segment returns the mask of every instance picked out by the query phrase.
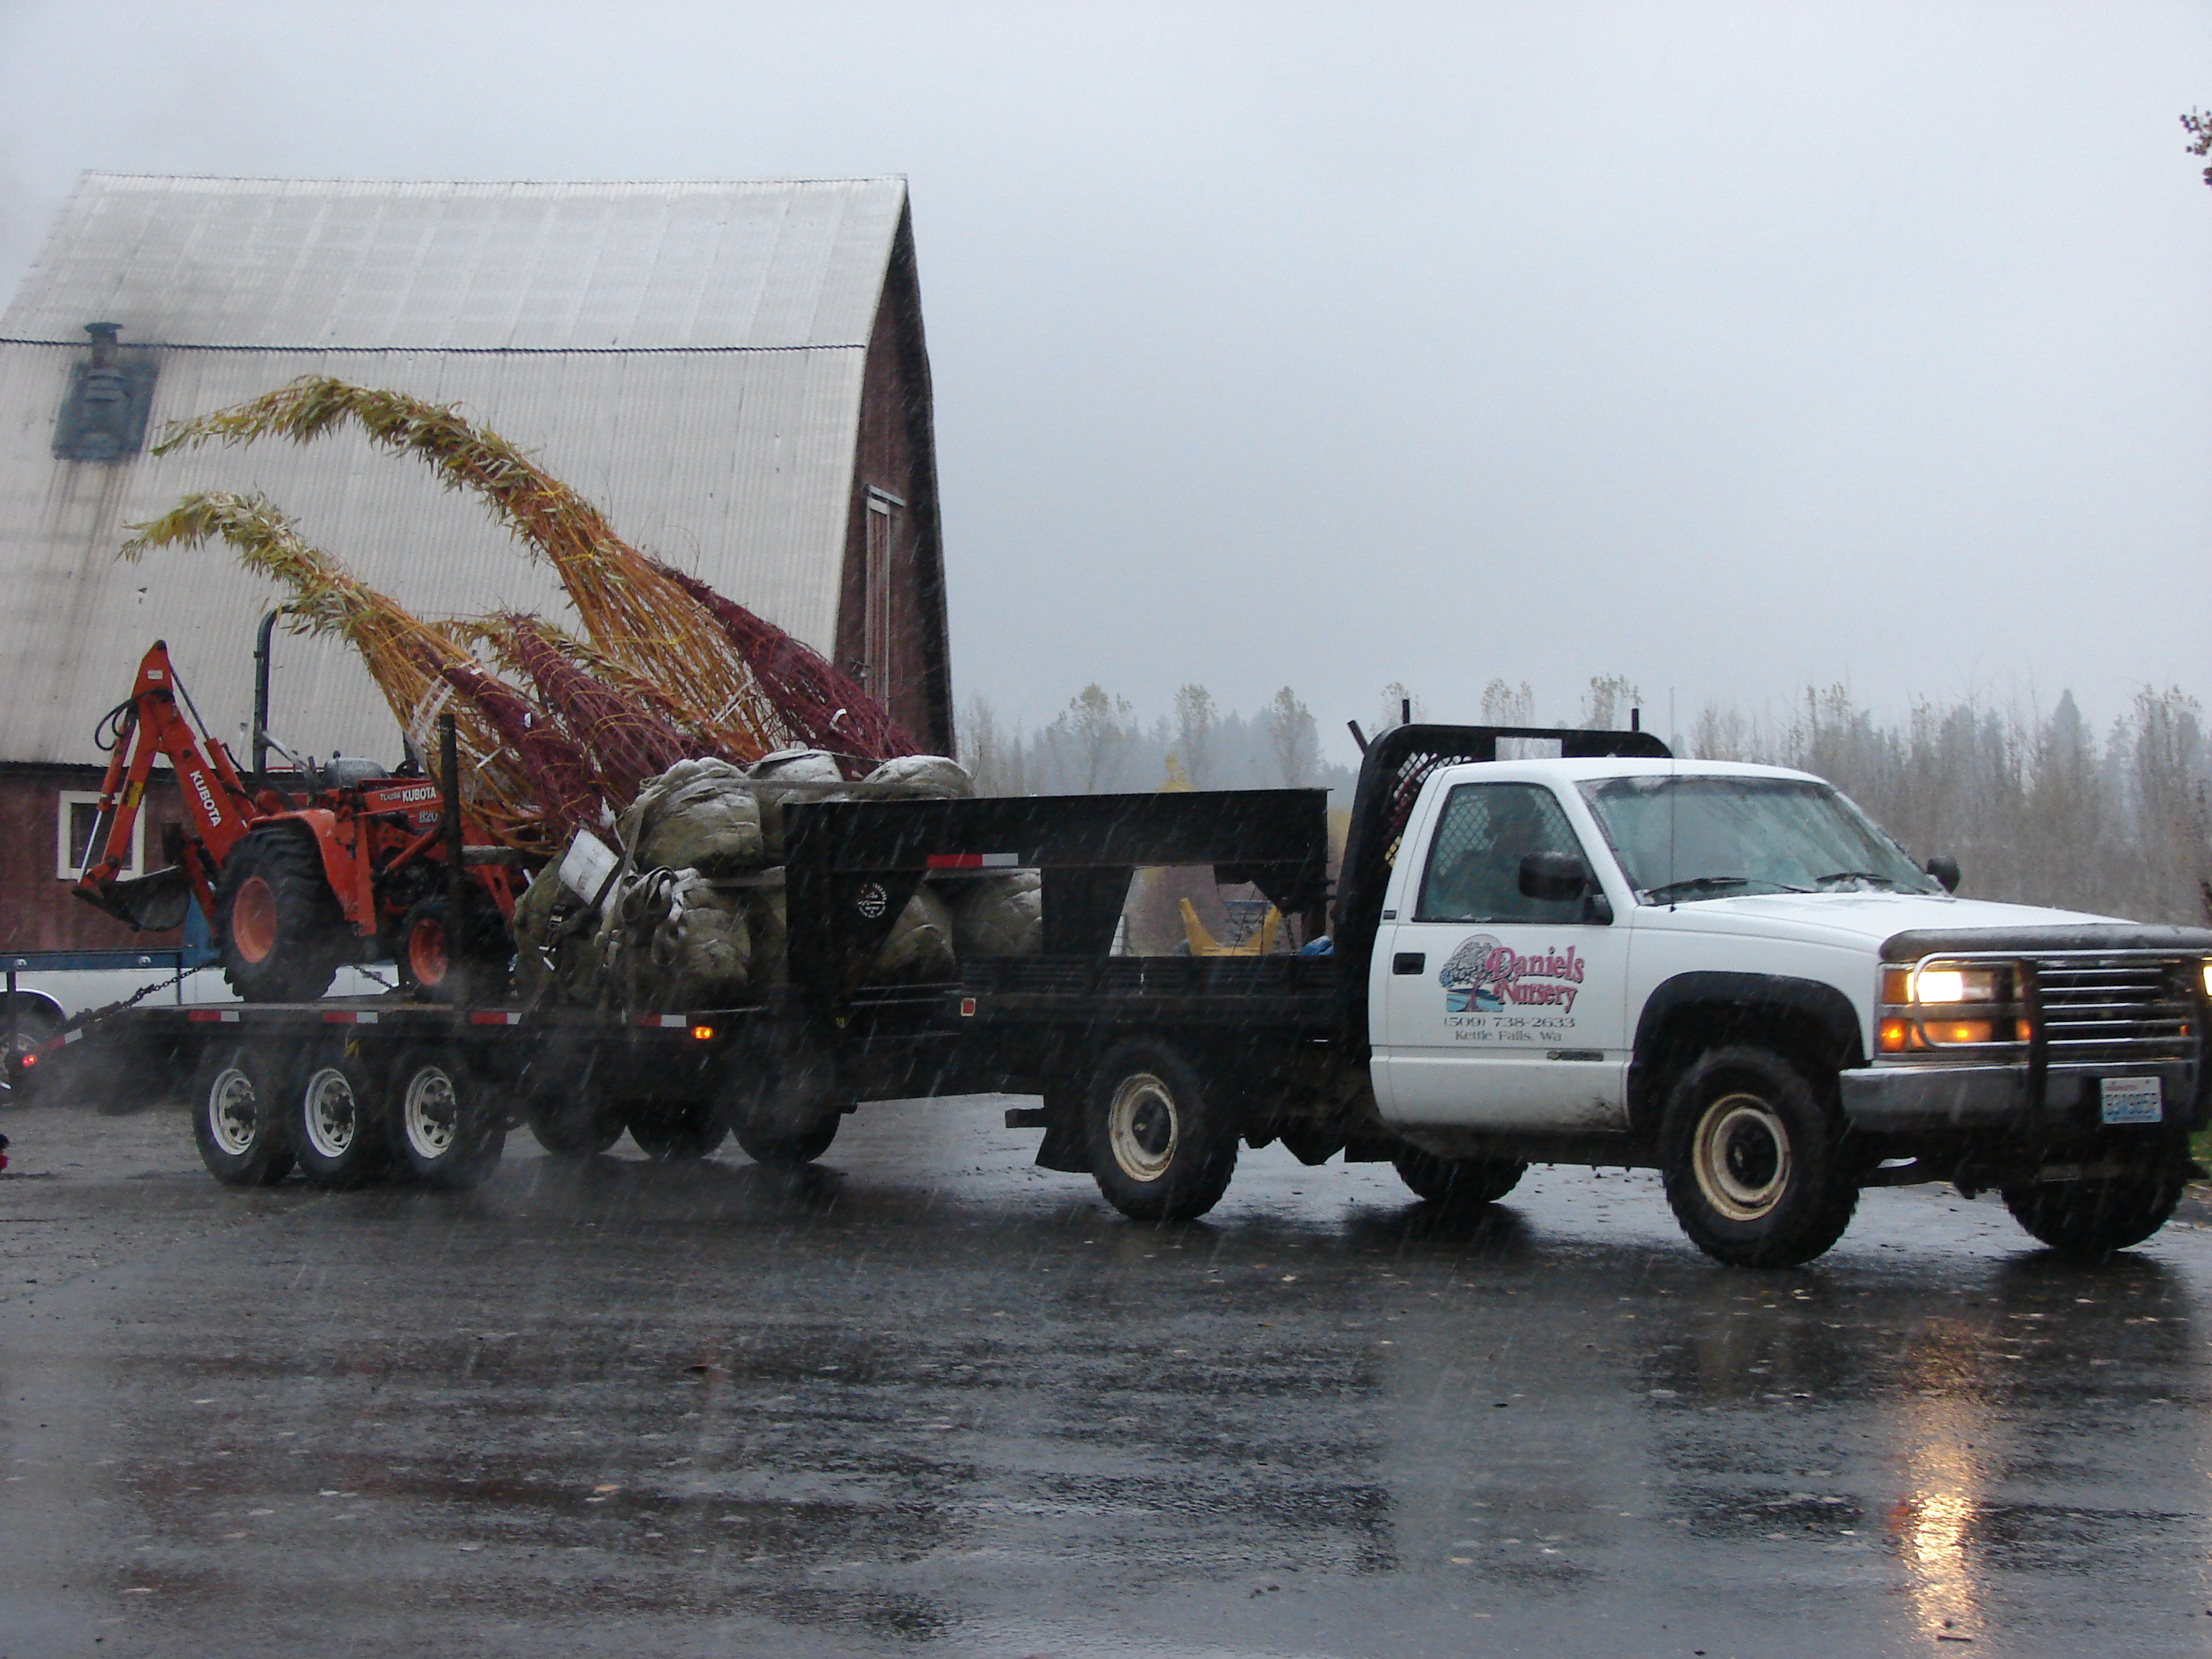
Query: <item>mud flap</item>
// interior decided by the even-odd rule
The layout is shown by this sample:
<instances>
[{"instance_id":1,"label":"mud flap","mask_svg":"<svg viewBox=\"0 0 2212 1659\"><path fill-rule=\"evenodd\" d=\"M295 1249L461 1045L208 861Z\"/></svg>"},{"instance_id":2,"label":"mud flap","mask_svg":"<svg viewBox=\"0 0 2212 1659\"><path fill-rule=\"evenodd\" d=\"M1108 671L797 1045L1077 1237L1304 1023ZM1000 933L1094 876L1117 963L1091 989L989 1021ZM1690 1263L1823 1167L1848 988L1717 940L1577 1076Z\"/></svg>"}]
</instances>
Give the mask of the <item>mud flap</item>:
<instances>
[{"instance_id":1,"label":"mud flap","mask_svg":"<svg viewBox=\"0 0 2212 1659\"><path fill-rule=\"evenodd\" d=\"M76 895L138 932L167 932L182 926L194 898L186 871L180 866L171 866L136 878L110 882L96 886L79 885L72 890Z\"/></svg>"},{"instance_id":2,"label":"mud flap","mask_svg":"<svg viewBox=\"0 0 2212 1659\"><path fill-rule=\"evenodd\" d=\"M1073 1112L1048 1105L1036 1108L1011 1108L1006 1112L1005 1123L1008 1128L1043 1128L1045 1133L1035 1160L1037 1167L1062 1173L1089 1174L1091 1168L1084 1144L1079 1120Z\"/></svg>"}]
</instances>

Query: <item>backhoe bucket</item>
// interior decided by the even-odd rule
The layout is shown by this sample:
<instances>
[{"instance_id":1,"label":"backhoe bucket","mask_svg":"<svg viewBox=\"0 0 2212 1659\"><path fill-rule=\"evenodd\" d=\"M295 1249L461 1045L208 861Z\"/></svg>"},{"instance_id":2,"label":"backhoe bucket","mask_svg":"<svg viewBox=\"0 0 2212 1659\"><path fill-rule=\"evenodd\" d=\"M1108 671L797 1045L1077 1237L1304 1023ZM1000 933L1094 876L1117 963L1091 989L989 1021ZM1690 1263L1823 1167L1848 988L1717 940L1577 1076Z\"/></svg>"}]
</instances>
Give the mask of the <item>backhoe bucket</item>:
<instances>
[{"instance_id":1,"label":"backhoe bucket","mask_svg":"<svg viewBox=\"0 0 2212 1659\"><path fill-rule=\"evenodd\" d=\"M79 885L72 890L79 896L139 932L167 932L182 926L194 899L188 875L181 866L171 866L139 878L113 881L93 886Z\"/></svg>"}]
</instances>

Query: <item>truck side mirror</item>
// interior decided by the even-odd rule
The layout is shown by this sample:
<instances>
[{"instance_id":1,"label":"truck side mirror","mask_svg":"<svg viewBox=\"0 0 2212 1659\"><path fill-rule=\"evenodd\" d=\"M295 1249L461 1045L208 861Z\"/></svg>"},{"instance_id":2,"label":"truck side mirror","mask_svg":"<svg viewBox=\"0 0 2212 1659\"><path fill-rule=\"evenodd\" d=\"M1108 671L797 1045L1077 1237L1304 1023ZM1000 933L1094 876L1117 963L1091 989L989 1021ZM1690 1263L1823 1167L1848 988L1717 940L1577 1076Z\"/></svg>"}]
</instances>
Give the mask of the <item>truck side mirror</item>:
<instances>
[{"instance_id":1,"label":"truck side mirror","mask_svg":"<svg viewBox=\"0 0 2212 1659\"><path fill-rule=\"evenodd\" d=\"M1587 864L1577 853L1538 852L1524 855L1518 872L1519 891L1523 897L1542 901L1565 901L1580 898L1594 885Z\"/></svg>"},{"instance_id":2,"label":"truck side mirror","mask_svg":"<svg viewBox=\"0 0 2212 1659\"><path fill-rule=\"evenodd\" d=\"M1957 860L1951 855L1941 854L1929 858L1925 866L1926 872L1938 880L1947 892L1955 892L1961 878L1961 873Z\"/></svg>"}]
</instances>

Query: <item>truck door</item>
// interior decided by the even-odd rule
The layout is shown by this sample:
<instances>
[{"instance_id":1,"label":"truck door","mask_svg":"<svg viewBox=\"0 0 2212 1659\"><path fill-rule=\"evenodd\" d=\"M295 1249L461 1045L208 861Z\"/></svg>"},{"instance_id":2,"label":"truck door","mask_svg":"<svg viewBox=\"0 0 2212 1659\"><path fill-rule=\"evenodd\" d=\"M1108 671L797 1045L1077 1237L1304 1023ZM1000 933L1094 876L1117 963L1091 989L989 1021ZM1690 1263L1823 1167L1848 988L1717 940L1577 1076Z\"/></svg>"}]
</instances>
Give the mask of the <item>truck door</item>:
<instances>
[{"instance_id":1,"label":"truck door","mask_svg":"<svg viewBox=\"0 0 2212 1659\"><path fill-rule=\"evenodd\" d=\"M1521 892L1522 860L1531 852L1578 854L1594 872L1603 868L1551 788L1534 782L1492 782L1455 786L1437 813L1415 886L1401 895L1400 908L1409 919L1382 925L1374 969L1376 1094L1389 1120L1503 1130L1597 1130L1625 1127L1626 927L1599 920L1605 911L1585 899L1533 898Z\"/></svg>"}]
</instances>

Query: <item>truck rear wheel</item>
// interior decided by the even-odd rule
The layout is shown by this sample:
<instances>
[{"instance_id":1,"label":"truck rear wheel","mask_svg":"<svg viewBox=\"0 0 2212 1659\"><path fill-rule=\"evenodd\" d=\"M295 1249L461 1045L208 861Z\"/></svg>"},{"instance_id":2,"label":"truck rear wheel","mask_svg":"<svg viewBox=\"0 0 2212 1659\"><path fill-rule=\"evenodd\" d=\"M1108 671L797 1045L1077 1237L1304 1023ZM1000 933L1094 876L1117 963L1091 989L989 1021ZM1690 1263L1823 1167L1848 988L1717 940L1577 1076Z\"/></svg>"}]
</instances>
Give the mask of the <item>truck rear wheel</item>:
<instances>
[{"instance_id":1,"label":"truck rear wheel","mask_svg":"<svg viewBox=\"0 0 2212 1659\"><path fill-rule=\"evenodd\" d=\"M290 1135L301 1172L311 1183L333 1190L351 1189L374 1179L389 1166L390 1156L378 1079L356 1048L335 1041L313 1051L295 1073L288 1097L291 1108Z\"/></svg>"},{"instance_id":2,"label":"truck rear wheel","mask_svg":"<svg viewBox=\"0 0 2212 1659\"><path fill-rule=\"evenodd\" d=\"M457 1189L476 1187L489 1176L501 1156L506 1130L505 1109L456 1050L441 1044L420 1044L402 1051L390 1072L386 1098L392 1146L403 1168L415 1179L431 1187Z\"/></svg>"},{"instance_id":3,"label":"truck rear wheel","mask_svg":"<svg viewBox=\"0 0 2212 1659\"><path fill-rule=\"evenodd\" d=\"M307 836L290 829L272 827L252 830L233 848L216 875L215 929L224 978L235 994L248 1003L307 1000L319 997L327 988L351 941L341 906L326 882L319 854Z\"/></svg>"},{"instance_id":4,"label":"truck rear wheel","mask_svg":"<svg viewBox=\"0 0 2212 1659\"><path fill-rule=\"evenodd\" d=\"M2000 1190L2007 1209L2028 1233L2056 1251L2078 1258L2097 1259L2141 1243L2157 1232L2171 1217L2187 1183L2189 1173L2186 1156L2176 1149L2124 1175L2103 1179L2008 1186Z\"/></svg>"},{"instance_id":5,"label":"truck rear wheel","mask_svg":"<svg viewBox=\"0 0 2212 1659\"><path fill-rule=\"evenodd\" d=\"M1409 1146L1396 1155L1392 1164L1406 1184L1419 1197L1443 1207L1473 1208L1492 1203L1509 1194L1522 1177L1528 1166L1524 1161L1493 1158L1445 1158Z\"/></svg>"},{"instance_id":6,"label":"truck rear wheel","mask_svg":"<svg viewBox=\"0 0 2212 1659\"><path fill-rule=\"evenodd\" d=\"M1237 1155L1237 1125L1220 1091L1211 1089L1175 1046L1154 1038L1122 1042L1109 1052L1092 1073L1084 1100L1083 1129L1091 1169L1103 1197L1119 1211L1136 1220L1182 1221L1202 1216L1218 1203L1233 1176Z\"/></svg>"},{"instance_id":7,"label":"truck rear wheel","mask_svg":"<svg viewBox=\"0 0 2212 1659\"><path fill-rule=\"evenodd\" d=\"M1820 1255L1839 1238L1855 1212L1858 1191L1841 1143L1839 1119L1824 1105L1802 1073L1782 1055L1764 1048L1732 1044L1709 1050L1696 1059L1673 1085L1662 1121L1660 1149L1666 1194L1685 1234L1706 1254L1732 1266L1765 1268L1796 1266Z\"/></svg>"},{"instance_id":8,"label":"truck rear wheel","mask_svg":"<svg viewBox=\"0 0 2212 1659\"><path fill-rule=\"evenodd\" d=\"M283 1063L268 1050L234 1042L214 1045L204 1054L190 1086L195 1142L207 1170L222 1184L240 1188L274 1186L294 1168L295 1158L281 1103L283 1093Z\"/></svg>"}]
</instances>

